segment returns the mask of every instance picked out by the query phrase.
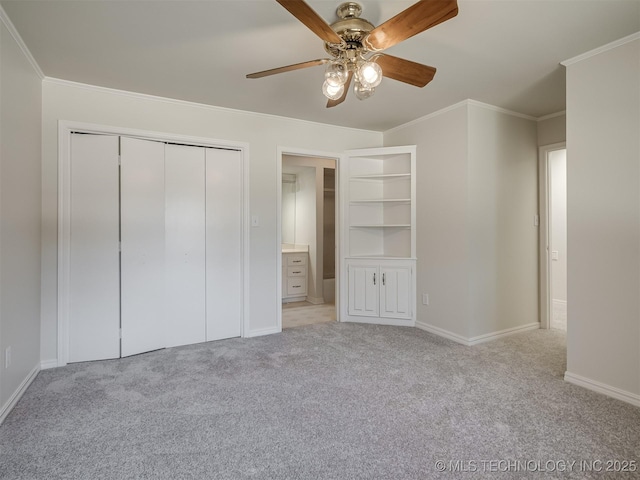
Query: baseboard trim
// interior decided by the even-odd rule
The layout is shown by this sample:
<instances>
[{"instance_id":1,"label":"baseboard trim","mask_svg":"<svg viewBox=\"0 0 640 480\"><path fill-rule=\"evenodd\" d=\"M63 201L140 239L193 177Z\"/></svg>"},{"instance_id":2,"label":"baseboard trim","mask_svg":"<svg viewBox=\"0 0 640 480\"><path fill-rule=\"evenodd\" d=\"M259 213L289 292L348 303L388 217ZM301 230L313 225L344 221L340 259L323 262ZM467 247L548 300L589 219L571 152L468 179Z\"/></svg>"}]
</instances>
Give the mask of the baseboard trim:
<instances>
[{"instance_id":1,"label":"baseboard trim","mask_svg":"<svg viewBox=\"0 0 640 480\"><path fill-rule=\"evenodd\" d=\"M468 338L441 328L422 322L416 321L415 327L427 331L464 345L471 346L523 332L540 328L540 323L536 322L503 330Z\"/></svg>"},{"instance_id":2,"label":"baseboard trim","mask_svg":"<svg viewBox=\"0 0 640 480\"><path fill-rule=\"evenodd\" d=\"M524 325L490 333L474 337L468 339L470 345L474 345L501 338L526 331L535 330L540 328L540 323L538 322L528 324Z\"/></svg>"},{"instance_id":3,"label":"baseboard trim","mask_svg":"<svg viewBox=\"0 0 640 480\"><path fill-rule=\"evenodd\" d=\"M30 385L36 377L40 370L40 366L36 365L23 381L18 388L3 406L0 410L0 424L2 424L10 412L14 407L20 399Z\"/></svg>"},{"instance_id":4,"label":"baseboard trim","mask_svg":"<svg viewBox=\"0 0 640 480\"><path fill-rule=\"evenodd\" d=\"M576 374L566 371L564 376L564 380L569 383L591 390L636 406L640 407L640 395L629 392Z\"/></svg>"},{"instance_id":5,"label":"baseboard trim","mask_svg":"<svg viewBox=\"0 0 640 480\"><path fill-rule=\"evenodd\" d=\"M429 324L419 321L415 321L415 327L420 329L434 334L464 345L469 346L468 339L462 336L441 328L433 326Z\"/></svg>"},{"instance_id":6,"label":"baseboard trim","mask_svg":"<svg viewBox=\"0 0 640 480\"><path fill-rule=\"evenodd\" d=\"M255 337L273 334L278 333L282 332L280 331L282 330L277 327L271 327L267 328L254 330L252 330L248 333L247 337Z\"/></svg>"},{"instance_id":7,"label":"baseboard trim","mask_svg":"<svg viewBox=\"0 0 640 480\"><path fill-rule=\"evenodd\" d=\"M40 369L43 370L54 368L57 368L59 365L57 359L53 359L49 360L46 360L42 361L40 365Z\"/></svg>"},{"instance_id":8,"label":"baseboard trim","mask_svg":"<svg viewBox=\"0 0 640 480\"><path fill-rule=\"evenodd\" d=\"M323 297L313 297L307 296L307 300L308 302L313 304L316 305L324 304L325 302Z\"/></svg>"}]
</instances>

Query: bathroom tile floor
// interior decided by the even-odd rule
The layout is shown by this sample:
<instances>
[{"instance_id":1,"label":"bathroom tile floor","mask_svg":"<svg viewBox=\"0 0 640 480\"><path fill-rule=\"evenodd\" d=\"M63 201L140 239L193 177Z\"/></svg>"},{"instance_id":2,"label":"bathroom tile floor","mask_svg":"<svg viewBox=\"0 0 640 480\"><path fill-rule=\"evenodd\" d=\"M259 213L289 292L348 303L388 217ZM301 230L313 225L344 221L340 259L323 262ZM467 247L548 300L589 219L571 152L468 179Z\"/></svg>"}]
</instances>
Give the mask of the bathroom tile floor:
<instances>
[{"instance_id":1,"label":"bathroom tile floor","mask_svg":"<svg viewBox=\"0 0 640 480\"><path fill-rule=\"evenodd\" d=\"M290 303L286 303L282 305L282 329L321 323L333 322L336 321L336 317L335 304L325 304L315 305L308 302L294 302Z\"/></svg>"}]
</instances>

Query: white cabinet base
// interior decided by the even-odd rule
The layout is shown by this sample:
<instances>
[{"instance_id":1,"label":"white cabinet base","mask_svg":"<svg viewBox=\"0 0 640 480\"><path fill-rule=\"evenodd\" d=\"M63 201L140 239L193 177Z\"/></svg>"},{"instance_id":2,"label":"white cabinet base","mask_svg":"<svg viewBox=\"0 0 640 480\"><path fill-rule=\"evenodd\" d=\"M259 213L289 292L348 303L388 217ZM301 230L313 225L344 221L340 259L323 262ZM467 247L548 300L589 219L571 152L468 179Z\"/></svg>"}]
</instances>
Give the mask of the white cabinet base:
<instances>
[{"instance_id":1,"label":"white cabinet base","mask_svg":"<svg viewBox=\"0 0 640 480\"><path fill-rule=\"evenodd\" d=\"M303 301L307 300L308 257L308 252L282 253L282 303L287 303Z\"/></svg>"},{"instance_id":2,"label":"white cabinet base","mask_svg":"<svg viewBox=\"0 0 640 480\"><path fill-rule=\"evenodd\" d=\"M346 258L345 265L347 283L344 294L347 300L344 305L341 320L350 322L404 326L415 326L416 297L415 290L415 259L374 258Z\"/></svg>"}]
</instances>

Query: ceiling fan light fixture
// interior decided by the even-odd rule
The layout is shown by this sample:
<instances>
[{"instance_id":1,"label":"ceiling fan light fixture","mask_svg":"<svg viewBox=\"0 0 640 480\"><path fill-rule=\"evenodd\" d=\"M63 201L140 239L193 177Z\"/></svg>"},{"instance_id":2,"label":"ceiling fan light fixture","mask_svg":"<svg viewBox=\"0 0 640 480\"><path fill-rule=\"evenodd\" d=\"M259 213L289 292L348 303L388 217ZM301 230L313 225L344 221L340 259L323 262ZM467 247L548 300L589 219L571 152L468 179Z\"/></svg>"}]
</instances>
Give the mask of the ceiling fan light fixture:
<instances>
[{"instance_id":1,"label":"ceiling fan light fixture","mask_svg":"<svg viewBox=\"0 0 640 480\"><path fill-rule=\"evenodd\" d=\"M375 62L368 61L359 66L358 71L358 76L359 80L363 87L368 88L375 88L381 83L383 75L381 67Z\"/></svg>"},{"instance_id":2,"label":"ceiling fan light fixture","mask_svg":"<svg viewBox=\"0 0 640 480\"><path fill-rule=\"evenodd\" d=\"M344 92L344 84L339 85L335 86L330 84L326 79L322 87L322 92L328 99L333 100L337 100L341 98Z\"/></svg>"},{"instance_id":3,"label":"ceiling fan light fixture","mask_svg":"<svg viewBox=\"0 0 640 480\"><path fill-rule=\"evenodd\" d=\"M329 24L313 10L306 0L275 0L324 42L324 48L330 57L300 63L249 74L246 78L258 78L319 65L328 65L325 71L322 91L329 100L327 108L334 107L344 102L348 90L353 82L355 94L360 100L368 99L380 83L383 76L417 87L423 87L433 79L436 72L435 68L386 54L381 52L403 41L454 17L458 14L457 0L420 0L378 26L361 17L362 6L355 2L341 3L336 12L339 20Z\"/></svg>"},{"instance_id":4,"label":"ceiling fan light fixture","mask_svg":"<svg viewBox=\"0 0 640 480\"><path fill-rule=\"evenodd\" d=\"M337 87L345 84L349 75L348 67L345 62L339 61L332 61L327 67L325 71L325 79L328 84L332 86Z\"/></svg>"},{"instance_id":5,"label":"ceiling fan light fixture","mask_svg":"<svg viewBox=\"0 0 640 480\"><path fill-rule=\"evenodd\" d=\"M372 96L375 91L375 87L370 87L363 85L358 79L354 84L354 92L356 96L359 100L364 100Z\"/></svg>"}]
</instances>

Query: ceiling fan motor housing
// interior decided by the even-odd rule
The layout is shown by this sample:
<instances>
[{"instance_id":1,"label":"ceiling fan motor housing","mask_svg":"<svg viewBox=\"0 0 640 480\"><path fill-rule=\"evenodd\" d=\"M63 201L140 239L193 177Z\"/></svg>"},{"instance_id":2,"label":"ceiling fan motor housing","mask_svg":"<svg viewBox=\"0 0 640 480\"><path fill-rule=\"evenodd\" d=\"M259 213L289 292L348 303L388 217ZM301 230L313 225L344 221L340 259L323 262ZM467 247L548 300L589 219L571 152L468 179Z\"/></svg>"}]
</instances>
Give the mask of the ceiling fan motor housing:
<instances>
[{"instance_id":1,"label":"ceiling fan motor housing","mask_svg":"<svg viewBox=\"0 0 640 480\"><path fill-rule=\"evenodd\" d=\"M363 53L366 53L367 49L363 45L363 40L366 35L375 28L370 22L365 19L359 17L362 11L362 7L358 4L354 2L347 2L340 5L336 12L340 19L329 26L344 40L345 45L338 45L325 42L325 50L335 58L339 58L345 56L348 58L354 58Z\"/></svg>"}]
</instances>

